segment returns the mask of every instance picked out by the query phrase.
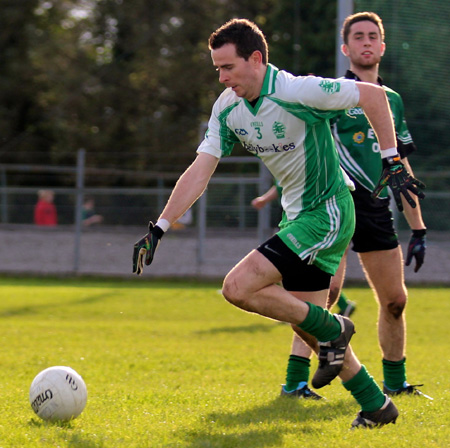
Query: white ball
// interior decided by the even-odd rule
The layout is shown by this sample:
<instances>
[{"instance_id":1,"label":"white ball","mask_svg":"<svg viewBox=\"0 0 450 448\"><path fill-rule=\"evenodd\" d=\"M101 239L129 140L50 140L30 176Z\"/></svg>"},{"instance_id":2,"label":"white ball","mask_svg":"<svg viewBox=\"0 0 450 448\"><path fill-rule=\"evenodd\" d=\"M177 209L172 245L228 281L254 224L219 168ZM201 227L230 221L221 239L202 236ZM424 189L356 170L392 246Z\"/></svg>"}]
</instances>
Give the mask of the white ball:
<instances>
[{"instance_id":1,"label":"white ball","mask_svg":"<svg viewBox=\"0 0 450 448\"><path fill-rule=\"evenodd\" d=\"M31 406L35 413L44 420L49 421L68 421L79 416L85 407L87 399L87 389L84 381L80 375L70 367L60 366L55 366L46 369L39 373L34 379L30 387L29 398Z\"/></svg>"}]
</instances>

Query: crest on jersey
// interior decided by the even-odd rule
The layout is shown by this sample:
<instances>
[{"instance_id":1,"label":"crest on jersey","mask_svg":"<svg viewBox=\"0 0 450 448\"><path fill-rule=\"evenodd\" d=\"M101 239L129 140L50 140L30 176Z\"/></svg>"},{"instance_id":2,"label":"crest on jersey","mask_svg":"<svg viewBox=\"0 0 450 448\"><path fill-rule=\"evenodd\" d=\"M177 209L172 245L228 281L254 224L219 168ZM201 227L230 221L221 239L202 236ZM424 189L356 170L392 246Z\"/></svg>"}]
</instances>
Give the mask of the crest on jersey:
<instances>
[{"instance_id":1,"label":"crest on jersey","mask_svg":"<svg viewBox=\"0 0 450 448\"><path fill-rule=\"evenodd\" d=\"M335 81L332 81L324 79L319 84L319 85L324 92L331 95L340 91L340 83Z\"/></svg>"},{"instance_id":2,"label":"crest on jersey","mask_svg":"<svg viewBox=\"0 0 450 448\"><path fill-rule=\"evenodd\" d=\"M365 135L362 131L355 133L353 136L353 141L358 144L362 144L363 143L365 139Z\"/></svg>"},{"instance_id":3,"label":"crest on jersey","mask_svg":"<svg viewBox=\"0 0 450 448\"><path fill-rule=\"evenodd\" d=\"M283 123L275 121L272 127L272 130L273 132L277 138L278 139L285 138L285 135L286 127Z\"/></svg>"}]
</instances>

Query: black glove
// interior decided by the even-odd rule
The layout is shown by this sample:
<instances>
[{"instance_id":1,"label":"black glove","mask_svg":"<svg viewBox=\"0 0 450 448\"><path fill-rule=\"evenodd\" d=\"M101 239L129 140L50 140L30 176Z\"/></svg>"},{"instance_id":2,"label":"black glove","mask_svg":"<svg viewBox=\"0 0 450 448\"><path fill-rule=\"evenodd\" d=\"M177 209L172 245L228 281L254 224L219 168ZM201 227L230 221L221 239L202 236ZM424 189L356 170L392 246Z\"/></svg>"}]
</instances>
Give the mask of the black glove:
<instances>
[{"instance_id":1,"label":"black glove","mask_svg":"<svg viewBox=\"0 0 450 448\"><path fill-rule=\"evenodd\" d=\"M422 229L420 230L412 230L412 235L408 246L406 262L405 265L408 266L410 265L413 257L415 258L416 262L414 272L418 272L424 261L425 256L426 244L426 229Z\"/></svg>"},{"instance_id":2,"label":"black glove","mask_svg":"<svg viewBox=\"0 0 450 448\"><path fill-rule=\"evenodd\" d=\"M419 198L423 199L426 195L419 189L425 189L425 184L410 175L401 161L398 154L395 156L382 159L383 169L380 179L376 187L372 193L372 198L377 198L386 186L390 187L394 197L398 210L403 212L403 207L401 199L401 193L403 195L410 205L414 208L416 207L416 203L409 193L408 190L415 194Z\"/></svg>"},{"instance_id":3,"label":"black glove","mask_svg":"<svg viewBox=\"0 0 450 448\"><path fill-rule=\"evenodd\" d=\"M152 263L154 255L162 237L164 235L164 231L158 226L156 226L151 222L149 222L149 233L142 238L134 244L133 257L133 273L140 275L143 273L144 259L146 265L150 265Z\"/></svg>"}]
</instances>

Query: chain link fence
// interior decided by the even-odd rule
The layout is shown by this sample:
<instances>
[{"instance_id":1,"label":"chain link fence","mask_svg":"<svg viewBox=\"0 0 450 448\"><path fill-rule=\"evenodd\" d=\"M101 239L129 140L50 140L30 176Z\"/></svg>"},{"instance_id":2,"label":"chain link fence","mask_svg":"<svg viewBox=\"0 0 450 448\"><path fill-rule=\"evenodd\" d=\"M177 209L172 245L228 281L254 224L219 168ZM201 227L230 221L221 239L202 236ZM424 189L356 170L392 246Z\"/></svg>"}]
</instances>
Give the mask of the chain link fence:
<instances>
[{"instance_id":1,"label":"chain link fence","mask_svg":"<svg viewBox=\"0 0 450 448\"><path fill-rule=\"evenodd\" d=\"M121 186L107 188L93 187L86 184L86 179L94 175L97 183L101 183L101 176L111 176L110 170L91 169L84 166L81 155L75 167L31 166L0 166L2 182L0 186L0 239L0 273L131 275L131 255L133 242L144 235L148 219L157 219L171 192L176 177L161 173L154 187L140 188ZM205 193L193 207L192 214L172 229L165 237L154 263L145 275L154 276L221 277L246 254L274 232L280 218L280 205L275 201L259 212L251 207L251 200L266 191L272 184L271 176L257 158L238 157L227 159L212 179ZM429 229L427 261L418 274L413 274L411 269L404 271L408 281L427 283L450 283L450 192L428 191L426 199L421 204L424 216ZM56 195L54 201L58 216L58 226L38 226L32 221L38 191L42 189L52 189ZM14 186L15 172L37 176L40 172L47 180L49 172L66 175L66 185L57 187L46 184L30 187ZM103 217L102 222L91 226L83 226L83 201L88 196L95 201L95 213ZM406 245L409 239L408 227L403 215L396 213L395 218L402 245ZM347 276L349 280L363 281L363 275L356 258L352 253ZM252 173L239 173L239 165L254 164ZM415 174L426 180L427 172Z\"/></svg>"}]
</instances>

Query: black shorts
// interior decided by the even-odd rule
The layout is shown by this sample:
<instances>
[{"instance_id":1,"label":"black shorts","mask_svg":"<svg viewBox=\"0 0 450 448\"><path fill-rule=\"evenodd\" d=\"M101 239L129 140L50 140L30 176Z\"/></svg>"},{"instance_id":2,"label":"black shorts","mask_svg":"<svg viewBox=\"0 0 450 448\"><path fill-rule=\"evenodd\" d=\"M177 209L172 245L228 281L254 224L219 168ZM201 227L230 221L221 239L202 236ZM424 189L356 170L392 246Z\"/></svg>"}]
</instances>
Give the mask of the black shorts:
<instances>
[{"instance_id":1,"label":"black shorts","mask_svg":"<svg viewBox=\"0 0 450 448\"><path fill-rule=\"evenodd\" d=\"M276 234L256 249L261 253L270 261L271 261L281 274L283 286L287 291L319 291L324 289L328 289L330 285L331 275L323 271L313 264L308 264L309 258L303 260L288 248Z\"/></svg>"},{"instance_id":2,"label":"black shorts","mask_svg":"<svg viewBox=\"0 0 450 448\"><path fill-rule=\"evenodd\" d=\"M393 249L399 246L398 237L394 227L394 222L388 199L380 200L374 200L370 198L370 192L362 188L357 186L356 192L351 192L355 203L355 211L356 221L355 232L352 239L352 250L359 253Z\"/></svg>"}]
</instances>

